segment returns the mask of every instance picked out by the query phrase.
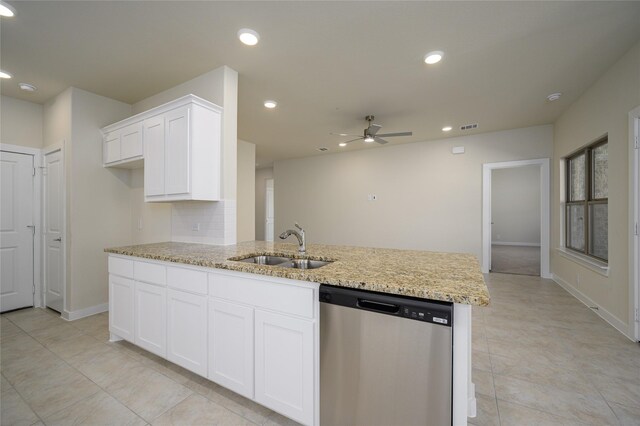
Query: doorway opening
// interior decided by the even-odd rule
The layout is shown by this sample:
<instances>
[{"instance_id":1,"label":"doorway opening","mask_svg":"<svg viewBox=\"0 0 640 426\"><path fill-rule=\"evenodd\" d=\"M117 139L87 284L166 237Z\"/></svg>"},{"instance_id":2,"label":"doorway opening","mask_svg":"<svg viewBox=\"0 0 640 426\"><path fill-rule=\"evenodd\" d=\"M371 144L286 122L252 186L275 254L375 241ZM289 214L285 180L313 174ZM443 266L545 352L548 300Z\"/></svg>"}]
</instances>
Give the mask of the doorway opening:
<instances>
[{"instance_id":1,"label":"doorway opening","mask_svg":"<svg viewBox=\"0 0 640 426\"><path fill-rule=\"evenodd\" d=\"M266 184L265 193L265 241L274 241L274 179L270 178L265 180L265 186Z\"/></svg>"},{"instance_id":2,"label":"doorway opening","mask_svg":"<svg viewBox=\"0 0 640 426\"><path fill-rule=\"evenodd\" d=\"M549 262L549 206L550 186L549 159L537 159L483 164L483 255L482 268L484 273L495 272L540 276L550 279Z\"/></svg>"}]
</instances>

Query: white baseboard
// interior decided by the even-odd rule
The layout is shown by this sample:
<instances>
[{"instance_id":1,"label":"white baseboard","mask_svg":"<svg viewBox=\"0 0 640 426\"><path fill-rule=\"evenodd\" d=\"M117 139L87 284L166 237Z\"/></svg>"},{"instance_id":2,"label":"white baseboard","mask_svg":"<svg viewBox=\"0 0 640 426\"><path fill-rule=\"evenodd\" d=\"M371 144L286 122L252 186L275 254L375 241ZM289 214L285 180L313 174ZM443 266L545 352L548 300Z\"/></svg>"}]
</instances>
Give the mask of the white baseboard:
<instances>
[{"instance_id":1,"label":"white baseboard","mask_svg":"<svg viewBox=\"0 0 640 426\"><path fill-rule=\"evenodd\" d=\"M515 246L524 246L539 247L542 245L539 243L514 242L492 241L491 244L494 245Z\"/></svg>"},{"instance_id":2,"label":"white baseboard","mask_svg":"<svg viewBox=\"0 0 640 426\"><path fill-rule=\"evenodd\" d=\"M62 312L61 317L68 321L72 321L107 311L109 310L109 303L104 303L106 304L97 305L82 309L74 311L68 311L66 310Z\"/></svg>"},{"instance_id":3,"label":"white baseboard","mask_svg":"<svg viewBox=\"0 0 640 426\"><path fill-rule=\"evenodd\" d=\"M635 342L634 338L631 335L628 325L599 305L583 293L574 287L565 280L554 274L552 274L555 282L588 307L598 306L598 310L592 309L596 314L629 339Z\"/></svg>"}]
</instances>

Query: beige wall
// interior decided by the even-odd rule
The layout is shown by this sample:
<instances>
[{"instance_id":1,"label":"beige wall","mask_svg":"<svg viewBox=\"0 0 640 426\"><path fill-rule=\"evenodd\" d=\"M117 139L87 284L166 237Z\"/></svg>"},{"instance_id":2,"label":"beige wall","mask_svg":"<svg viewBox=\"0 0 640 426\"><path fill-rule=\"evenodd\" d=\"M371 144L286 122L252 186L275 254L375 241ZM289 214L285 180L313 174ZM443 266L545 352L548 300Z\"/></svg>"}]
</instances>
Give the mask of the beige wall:
<instances>
[{"instance_id":1,"label":"beige wall","mask_svg":"<svg viewBox=\"0 0 640 426\"><path fill-rule=\"evenodd\" d=\"M238 140L237 159L237 238L238 242L255 240L255 150L255 144L240 140Z\"/></svg>"},{"instance_id":2,"label":"beige wall","mask_svg":"<svg viewBox=\"0 0 640 426\"><path fill-rule=\"evenodd\" d=\"M67 310L74 311L108 302L108 280L106 255L103 251L105 247L130 244L131 234L128 225L130 218L129 195L129 171L102 167L103 157L101 127L125 118L131 114L130 105L74 88L72 92L71 148L72 152L72 166L70 178L71 187L70 200L71 257L72 267L68 274L71 286L70 297L67 301Z\"/></svg>"},{"instance_id":3,"label":"beige wall","mask_svg":"<svg viewBox=\"0 0 640 426\"><path fill-rule=\"evenodd\" d=\"M263 168L255 170L255 240L265 240L266 200L266 179L273 179L273 167L268 168ZM275 184L274 186L274 192L275 190Z\"/></svg>"},{"instance_id":4,"label":"beige wall","mask_svg":"<svg viewBox=\"0 0 640 426\"><path fill-rule=\"evenodd\" d=\"M102 167L102 141L100 127L131 115L130 105L74 88L69 88L45 104L43 114L45 147L63 143L66 179L66 253L67 271L65 287L65 311L75 311L106 303L108 299L108 287L106 257L103 251L105 247L130 243L131 237L128 225L130 220L129 197L129 173L124 170L106 169Z\"/></svg>"},{"instance_id":5,"label":"beige wall","mask_svg":"<svg viewBox=\"0 0 640 426\"><path fill-rule=\"evenodd\" d=\"M42 105L1 95L0 104L0 142L3 143L38 148L44 147L43 131L44 109Z\"/></svg>"},{"instance_id":6,"label":"beige wall","mask_svg":"<svg viewBox=\"0 0 640 426\"><path fill-rule=\"evenodd\" d=\"M492 232L492 243L496 244L505 243L522 243L528 245L540 245L540 167L536 165L521 167L492 170L491 210Z\"/></svg>"},{"instance_id":7,"label":"beige wall","mask_svg":"<svg viewBox=\"0 0 640 426\"><path fill-rule=\"evenodd\" d=\"M555 276L600 307L599 312L631 337L629 299L629 237L631 233L628 220L629 196L629 154L628 113L640 104L640 42L612 67L556 121L554 135L554 169L552 213L552 270ZM560 246L562 230L561 177L558 172L560 163L565 156L599 138L608 133L609 145L609 163L608 172L609 194L609 277L605 277L559 255L553 248Z\"/></svg>"},{"instance_id":8,"label":"beige wall","mask_svg":"<svg viewBox=\"0 0 640 426\"><path fill-rule=\"evenodd\" d=\"M277 188L275 195L275 233L292 226L297 221L306 228L308 242L472 253L481 258L481 204L482 164L489 162L545 158L552 156L552 126L538 126L528 128L417 143L381 147L328 155L275 162L274 175ZM462 155L452 155L451 148L465 145L466 153ZM378 201L368 201L368 194L377 194Z\"/></svg>"}]
</instances>

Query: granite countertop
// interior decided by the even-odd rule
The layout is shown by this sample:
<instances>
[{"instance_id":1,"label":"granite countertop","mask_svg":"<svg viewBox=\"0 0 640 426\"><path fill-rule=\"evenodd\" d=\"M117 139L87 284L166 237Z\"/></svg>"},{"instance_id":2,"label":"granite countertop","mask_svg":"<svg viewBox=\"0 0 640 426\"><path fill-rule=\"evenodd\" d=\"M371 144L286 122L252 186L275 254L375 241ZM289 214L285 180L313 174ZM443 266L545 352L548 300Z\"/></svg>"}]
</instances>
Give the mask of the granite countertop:
<instances>
[{"instance_id":1,"label":"granite countertop","mask_svg":"<svg viewBox=\"0 0 640 426\"><path fill-rule=\"evenodd\" d=\"M489 294L477 258L470 254L450 253L311 244L307 246L307 258L318 260L330 260L334 262L320 268L311 270L303 270L239 262L228 259L237 259L259 254L267 254L291 257L301 257L297 252L297 245L259 241L250 241L228 246L188 243L166 242L104 249L109 253L213 268L224 269L367 290L479 306L489 305Z\"/></svg>"}]
</instances>

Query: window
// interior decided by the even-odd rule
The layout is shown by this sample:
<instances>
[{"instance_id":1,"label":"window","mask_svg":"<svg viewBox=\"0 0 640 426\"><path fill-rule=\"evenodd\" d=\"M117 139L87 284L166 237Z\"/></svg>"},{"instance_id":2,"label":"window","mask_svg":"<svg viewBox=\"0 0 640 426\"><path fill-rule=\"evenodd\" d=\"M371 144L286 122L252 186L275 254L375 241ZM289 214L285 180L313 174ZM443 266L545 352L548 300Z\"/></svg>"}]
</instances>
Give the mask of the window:
<instances>
[{"instance_id":1,"label":"window","mask_svg":"<svg viewBox=\"0 0 640 426\"><path fill-rule=\"evenodd\" d=\"M606 262L608 261L608 139L605 138L579 151L567 158L566 173L567 196L565 222L566 237L565 247Z\"/></svg>"}]
</instances>

